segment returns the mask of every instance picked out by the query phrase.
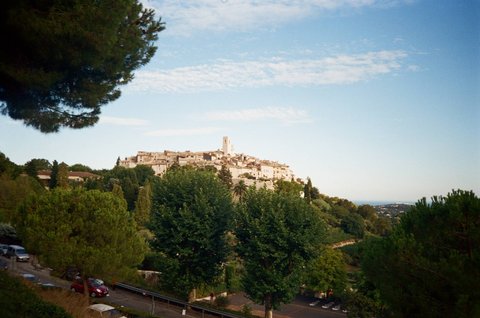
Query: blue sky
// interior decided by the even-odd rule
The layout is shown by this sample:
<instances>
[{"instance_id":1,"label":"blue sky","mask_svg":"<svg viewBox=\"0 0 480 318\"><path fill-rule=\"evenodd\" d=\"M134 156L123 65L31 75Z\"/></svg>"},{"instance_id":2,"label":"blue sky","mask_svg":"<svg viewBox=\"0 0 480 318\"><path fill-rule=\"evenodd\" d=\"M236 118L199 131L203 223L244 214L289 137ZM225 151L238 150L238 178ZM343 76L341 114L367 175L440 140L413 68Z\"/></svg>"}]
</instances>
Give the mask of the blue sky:
<instances>
[{"instance_id":1,"label":"blue sky","mask_svg":"<svg viewBox=\"0 0 480 318\"><path fill-rule=\"evenodd\" d=\"M144 5L154 9L168 27L159 36L157 53L149 64L136 72L134 81L123 88L121 98L103 108L100 122L93 128L78 130L63 129L59 133L46 135L4 116L0 117L0 150L18 165L35 158L85 164L93 168L112 168L117 158L135 155L139 151L187 150L198 151L220 149L223 136L229 136L236 152L285 163L301 178L309 176L323 194L357 200L413 201L425 196L442 195L458 188L480 192L480 2L475 0L280 0L207 0L173 1L143 1Z\"/></svg>"}]
</instances>

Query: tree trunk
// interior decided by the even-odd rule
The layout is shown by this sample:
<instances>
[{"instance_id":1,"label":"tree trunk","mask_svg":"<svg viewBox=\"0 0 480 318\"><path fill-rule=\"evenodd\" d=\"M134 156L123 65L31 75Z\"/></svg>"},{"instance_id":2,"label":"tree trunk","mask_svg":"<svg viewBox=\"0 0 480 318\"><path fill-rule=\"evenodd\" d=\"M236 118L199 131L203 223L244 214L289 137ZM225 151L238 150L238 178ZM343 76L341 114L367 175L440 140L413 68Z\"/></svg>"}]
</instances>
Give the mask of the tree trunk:
<instances>
[{"instance_id":1,"label":"tree trunk","mask_svg":"<svg viewBox=\"0 0 480 318\"><path fill-rule=\"evenodd\" d=\"M84 292L83 294L88 298L89 297L88 282L87 283L88 277L84 276L86 275L81 275L81 278L83 282Z\"/></svg>"},{"instance_id":2,"label":"tree trunk","mask_svg":"<svg viewBox=\"0 0 480 318\"><path fill-rule=\"evenodd\" d=\"M270 294L265 296L265 302L264 300L265 306L265 311L264 318L272 318L273 316L272 301L271 297L272 297Z\"/></svg>"}]
</instances>

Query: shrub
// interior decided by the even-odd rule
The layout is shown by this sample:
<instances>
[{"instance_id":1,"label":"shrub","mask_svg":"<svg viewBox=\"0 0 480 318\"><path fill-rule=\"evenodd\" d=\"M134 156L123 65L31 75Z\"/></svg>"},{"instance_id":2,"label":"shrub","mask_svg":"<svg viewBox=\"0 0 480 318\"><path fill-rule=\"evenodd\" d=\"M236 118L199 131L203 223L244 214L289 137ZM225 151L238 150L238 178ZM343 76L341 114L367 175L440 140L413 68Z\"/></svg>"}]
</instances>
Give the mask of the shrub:
<instances>
[{"instance_id":1,"label":"shrub","mask_svg":"<svg viewBox=\"0 0 480 318\"><path fill-rule=\"evenodd\" d=\"M228 297L224 296L217 296L215 300L215 305L221 308L226 308L229 304L229 302Z\"/></svg>"},{"instance_id":2,"label":"shrub","mask_svg":"<svg viewBox=\"0 0 480 318\"><path fill-rule=\"evenodd\" d=\"M27 317L44 318L73 318L64 309L44 301L37 296L34 291L26 286L17 278L12 277L4 272L0 272L0 306L3 318Z\"/></svg>"}]
</instances>

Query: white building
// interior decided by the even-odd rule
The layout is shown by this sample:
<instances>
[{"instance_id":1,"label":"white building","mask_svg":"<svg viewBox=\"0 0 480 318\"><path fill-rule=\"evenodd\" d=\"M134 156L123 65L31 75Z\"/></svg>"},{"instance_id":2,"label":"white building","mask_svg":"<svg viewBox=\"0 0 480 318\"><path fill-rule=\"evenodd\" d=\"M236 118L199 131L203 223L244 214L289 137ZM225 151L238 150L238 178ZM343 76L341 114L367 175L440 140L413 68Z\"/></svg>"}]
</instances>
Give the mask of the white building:
<instances>
[{"instance_id":1,"label":"white building","mask_svg":"<svg viewBox=\"0 0 480 318\"><path fill-rule=\"evenodd\" d=\"M137 155L120 160L119 165L128 168L132 168L138 165L143 165L150 166L154 171L156 175L161 176L171 166L176 163L181 166L189 165L198 167L213 166L219 171L224 164L229 169L234 183L243 180L248 185L267 186L267 188L273 188L274 181L283 179L289 181L296 178L288 165L283 164L273 161L263 160L244 154L237 154L233 153L233 148L229 138L226 135L223 139L222 150L198 152L185 151L181 152L170 151L166 150L162 152L154 152L138 151Z\"/></svg>"}]
</instances>

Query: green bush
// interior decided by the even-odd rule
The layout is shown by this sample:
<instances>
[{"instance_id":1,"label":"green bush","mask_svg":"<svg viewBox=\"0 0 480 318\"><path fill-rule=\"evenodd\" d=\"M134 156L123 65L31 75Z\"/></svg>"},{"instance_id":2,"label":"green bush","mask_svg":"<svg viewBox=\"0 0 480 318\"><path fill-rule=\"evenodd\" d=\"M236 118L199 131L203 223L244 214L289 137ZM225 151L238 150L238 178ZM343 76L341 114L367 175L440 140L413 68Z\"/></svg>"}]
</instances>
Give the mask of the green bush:
<instances>
[{"instance_id":1,"label":"green bush","mask_svg":"<svg viewBox=\"0 0 480 318\"><path fill-rule=\"evenodd\" d=\"M215 304L216 306L221 308L225 308L229 305L229 301L228 297L224 296L217 296L215 299Z\"/></svg>"},{"instance_id":2,"label":"green bush","mask_svg":"<svg viewBox=\"0 0 480 318\"><path fill-rule=\"evenodd\" d=\"M64 309L42 300L29 288L20 281L19 278L11 277L7 272L0 272L0 306L2 318L30 317L39 318L73 318Z\"/></svg>"},{"instance_id":3,"label":"green bush","mask_svg":"<svg viewBox=\"0 0 480 318\"><path fill-rule=\"evenodd\" d=\"M253 317L252 308L250 305L246 304L242 306L241 313L246 317Z\"/></svg>"}]
</instances>

